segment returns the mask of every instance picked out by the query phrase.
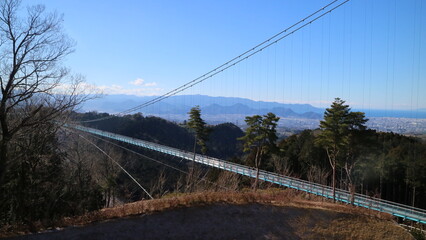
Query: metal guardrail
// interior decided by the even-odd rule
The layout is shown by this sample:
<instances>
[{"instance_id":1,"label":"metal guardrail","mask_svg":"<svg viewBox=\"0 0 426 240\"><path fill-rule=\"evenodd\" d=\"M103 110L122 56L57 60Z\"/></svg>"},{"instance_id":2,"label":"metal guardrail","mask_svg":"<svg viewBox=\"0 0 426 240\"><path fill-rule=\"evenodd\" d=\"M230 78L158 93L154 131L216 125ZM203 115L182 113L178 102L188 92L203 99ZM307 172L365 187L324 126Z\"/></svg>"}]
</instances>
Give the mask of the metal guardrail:
<instances>
[{"instance_id":1,"label":"metal guardrail","mask_svg":"<svg viewBox=\"0 0 426 240\"><path fill-rule=\"evenodd\" d=\"M229 171L254 178L256 177L256 169L254 168L202 155L196 154L194 159L193 153L162 145L121 135L78 125L74 125L66 124L65 127L71 128L104 137L123 142L138 146L166 154L179 157L188 160ZM359 194L355 194L354 201L354 205L391 214L395 216L426 224L426 210L412 207L405 205L381 199L371 197ZM307 192L317 195L332 199L332 187L319 184L262 170L259 170L259 179L269 182ZM338 201L349 203L351 202L351 194L347 191L340 189L336 189L335 196Z\"/></svg>"}]
</instances>

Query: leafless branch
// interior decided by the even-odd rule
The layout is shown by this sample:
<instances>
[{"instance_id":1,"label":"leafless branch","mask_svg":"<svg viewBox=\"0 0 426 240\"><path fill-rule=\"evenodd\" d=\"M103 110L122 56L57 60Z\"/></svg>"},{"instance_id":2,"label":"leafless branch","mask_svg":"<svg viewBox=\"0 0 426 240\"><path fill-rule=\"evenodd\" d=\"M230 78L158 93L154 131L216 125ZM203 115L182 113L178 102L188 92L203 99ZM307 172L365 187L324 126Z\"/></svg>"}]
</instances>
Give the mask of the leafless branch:
<instances>
[{"instance_id":1,"label":"leafless branch","mask_svg":"<svg viewBox=\"0 0 426 240\"><path fill-rule=\"evenodd\" d=\"M2 0L0 4L0 86L1 90L0 105L0 183L8 165L8 146L15 135L22 131L37 127L41 127L45 124L64 116L88 98L88 94L83 91L84 84L83 77L69 75L70 71L62 65L63 59L73 51L74 43L64 32L62 28L62 16L55 13L47 13L42 5L31 6L21 10L21 0Z\"/></svg>"}]
</instances>

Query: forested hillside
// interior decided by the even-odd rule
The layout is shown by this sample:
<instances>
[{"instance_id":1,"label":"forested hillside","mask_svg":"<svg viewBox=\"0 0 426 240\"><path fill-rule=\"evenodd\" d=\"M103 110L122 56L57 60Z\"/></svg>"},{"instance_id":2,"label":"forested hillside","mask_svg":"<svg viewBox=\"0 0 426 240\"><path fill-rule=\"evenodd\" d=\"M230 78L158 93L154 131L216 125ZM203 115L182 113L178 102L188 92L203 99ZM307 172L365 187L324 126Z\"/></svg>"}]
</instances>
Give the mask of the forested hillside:
<instances>
[{"instance_id":1,"label":"forested hillside","mask_svg":"<svg viewBox=\"0 0 426 240\"><path fill-rule=\"evenodd\" d=\"M87 123L87 126L145 140L163 144L172 147L178 148L182 150L193 151L194 136L185 124L179 124L161 118L150 116L144 116L141 114L135 114L122 117L113 117L99 122ZM241 145L237 139L243 135L243 131L238 127L231 123L226 123L217 125L208 126L210 132L207 143L207 155L227 159L237 155L241 155ZM83 114L77 116L82 121L101 118L110 115L106 114L98 114L92 112Z\"/></svg>"},{"instance_id":2,"label":"forested hillside","mask_svg":"<svg viewBox=\"0 0 426 240\"><path fill-rule=\"evenodd\" d=\"M413 194L415 194L415 207L426 208L426 145L421 140L392 133L374 132L370 132L369 145L363 149L358 162L354 167L353 176L357 192L376 197L381 197L385 199L402 203L412 206L413 200ZM291 136L279 143L280 150L279 157L285 173L308 180L325 184L330 183L331 170L328 161L326 153L323 149L314 144L316 136L319 131L305 130L299 134ZM344 171L343 166L339 166L337 170L337 187L347 189L347 181Z\"/></svg>"},{"instance_id":3,"label":"forested hillside","mask_svg":"<svg viewBox=\"0 0 426 240\"><path fill-rule=\"evenodd\" d=\"M232 190L251 186L254 180L197 165L172 157L124 144L110 143L79 133L60 131L52 124L45 124L43 128L35 129L17 142L10 154L16 161L5 179L6 184L2 184L1 213L2 222L30 222L43 219L54 219L61 216L80 214L86 211L147 198L147 196L109 157L120 164L143 186L155 197L174 192L190 192L208 189L220 189L222 185ZM359 145L352 173L352 179L357 192L406 204L424 208L426 200L425 193L426 145L421 140L392 133L385 133L366 130L366 144ZM275 148L265 153L259 168L324 184L331 185L331 169L326 151L316 143L321 130L305 130L300 133L278 141ZM179 124L155 117L146 117L140 114L134 114L86 124L88 126L166 145L189 151L193 150L195 138L192 131L184 124ZM245 134L241 129L230 123L207 127L210 129L207 144L207 155L254 166L254 157L252 153L243 154L241 137ZM343 166L341 162L337 165L336 184L338 188L348 189L349 182ZM79 121L94 119L110 115L93 113L76 114L72 117ZM94 143L107 153L109 158L89 143ZM260 183L260 188L268 187L270 184Z\"/></svg>"},{"instance_id":4,"label":"forested hillside","mask_svg":"<svg viewBox=\"0 0 426 240\"><path fill-rule=\"evenodd\" d=\"M107 144L101 141L96 143L116 153L117 159L138 182L147 187L151 194L158 197L166 193L194 191L217 186L211 183L216 181L224 173L214 170L209 170L206 166L194 165L189 162L166 155L124 144L117 145L138 153L136 154L113 145ZM86 124L88 126L140 139L154 142L192 152L194 148L195 137L191 129L185 124L178 124L156 117L135 114L122 117L112 117L105 120ZM241 157L241 143L236 139L243 135L243 131L232 123L226 123L213 126L208 126L207 155L223 159L234 159ZM115 168L116 174L112 184L108 187L108 191L112 191L122 201L137 200L147 197L127 175ZM76 119L83 121L109 116L106 114L86 113L75 115ZM201 148L197 145L196 152L201 154Z\"/></svg>"},{"instance_id":5,"label":"forested hillside","mask_svg":"<svg viewBox=\"0 0 426 240\"><path fill-rule=\"evenodd\" d=\"M426 208L426 194L426 144L419 139L392 133L388 133L365 130L364 144L355 144L361 147L357 151L351 176L357 192L376 197L381 197L385 199L410 205L414 202L416 207ZM331 184L331 170L326 151L315 142L321 130L305 130L300 133L281 140L277 142L277 149L268 153L260 167L267 170L285 174L324 184ZM101 122L89 124L89 126L138 138L151 141L186 150L191 151L194 142L194 138L185 126L154 117L144 117L139 114L119 118L115 117ZM241 141L235 140L243 135L242 131L233 124L228 123L210 127L212 130L209 138L207 155L230 160L246 164L254 164L252 155L242 153ZM349 181L342 162L337 165L336 182L338 188L348 189ZM82 120L86 120L106 115L100 114L88 113L81 116ZM168 158L162 155L162 159Z\"/></svg>"}]
</instances>

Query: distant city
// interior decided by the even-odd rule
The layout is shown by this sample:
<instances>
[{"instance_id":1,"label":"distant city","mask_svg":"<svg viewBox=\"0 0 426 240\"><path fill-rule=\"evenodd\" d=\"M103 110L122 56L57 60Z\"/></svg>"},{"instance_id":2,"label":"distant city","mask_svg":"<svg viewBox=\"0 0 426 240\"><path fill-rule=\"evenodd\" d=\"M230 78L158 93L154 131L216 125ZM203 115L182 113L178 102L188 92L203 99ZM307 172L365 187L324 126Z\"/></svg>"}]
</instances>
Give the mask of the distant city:
<instances>
[{"instance_id":1,"label":"distant city","mask_svg":"<svg viewBox=\"0 0 426 240\"><path fill-rule=\"evenodd\" d=\"M426 119L403 118L381 117L371 117L367 123L367 126L372 129L379 131L392 132L402 134L416 134L414 135L426 134ZM300 119L284 118L280 118L280 126L287 129L292 130L317 129L319 126L320 119Z\"/></svg>"}]
</instances>

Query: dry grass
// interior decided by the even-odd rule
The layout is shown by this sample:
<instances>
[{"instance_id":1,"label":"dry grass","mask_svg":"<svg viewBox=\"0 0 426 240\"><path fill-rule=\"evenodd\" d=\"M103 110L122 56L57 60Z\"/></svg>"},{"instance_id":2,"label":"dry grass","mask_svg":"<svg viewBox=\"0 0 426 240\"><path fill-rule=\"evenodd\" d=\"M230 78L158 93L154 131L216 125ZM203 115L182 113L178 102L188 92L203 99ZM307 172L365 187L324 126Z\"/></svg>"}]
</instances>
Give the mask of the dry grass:
<instances>
[{"instance_id":1,"label":"dry grass","mask_svg":"<svg viewBox=\"0 0 426 240\"><path fill-rule=\"evenodd\" d=\"M350 215L343 218L339 218L332 221L331 224L323 225L325 224L319 224L312 230L312 239L369 239L373 240L392 239L414 239L406 230L401 227L397 227L392 221L386 221L376 218L368 218L358 215Z\"/></svg>"},{"instance_id":2,"label":"dry grass","mask_svg":"<svg viewBox=\"0 0 426 240\"><path fill-rule=\"evenodd\" d=\"M41 231L53 228L59 228L69 226L80 226L95 222L144 214L150 214L166 210L180 208L214 204L218 203L233 204L237 205L242 204L256 203L312 209L320 209L329 210L343 215L332 223L324 226L319 223L309 227L314 229L314 233L324 239L342 239L343 234L354 239L381 239L379 238L369 238L358 234L365 234L371 231L363 231L359 233L359 227L367 221L372 231L379 231L383 233L383 236L387 235L390 224L394 224L390 220L392 216L362 208L358 208L341 204L336 204L323 200L323 198L290 190L269 189L255 192L250 191L234 192L204 192L188 194L170 194L160 199L135 202L112 208L108 208L88 213L84 215L80 216L64 218L47 227L40 223L35 223L33 227L37 231ZM3 226L0 230L0 237L4 237L25 234L30 232L28 226ZM298 219L300 226L305 226L309 220L308 217ZM297 230L302 233L304 229ZM347 215L353 216L348 218Z\"/></svg>"}]
</instances>

